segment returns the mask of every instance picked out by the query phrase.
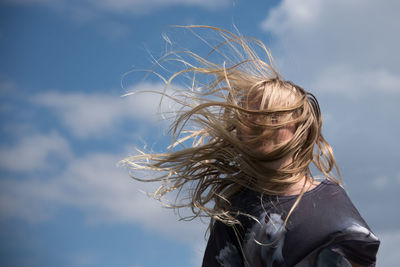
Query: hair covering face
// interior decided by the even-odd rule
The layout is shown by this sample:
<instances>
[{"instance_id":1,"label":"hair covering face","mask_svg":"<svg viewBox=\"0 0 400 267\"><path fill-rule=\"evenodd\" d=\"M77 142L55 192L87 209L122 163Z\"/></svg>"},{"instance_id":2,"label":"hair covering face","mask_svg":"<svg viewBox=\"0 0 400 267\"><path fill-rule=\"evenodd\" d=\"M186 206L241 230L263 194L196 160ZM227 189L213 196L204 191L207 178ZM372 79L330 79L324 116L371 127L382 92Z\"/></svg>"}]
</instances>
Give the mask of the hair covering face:
<instances>
[{"instance_id":1,"label":"hair covering face","mask_svg":"<svg viewBox=\"0 0 400 267\"><path fill-rule=\"evenodd\" d=\"M162 183L153 196L162 201L164 196L172 194L177 201L166 205L175 208L189 207L194 215L189 217L206 216L230 225L239 223L236 213L230 209L230 197L245 189L249 189L266 194L284 195L291 186L305 180L302 191L293 207L294 209L305 190L306 182L314 179L310 170L310 164L314 164L316 168L335 183L340 183L332 171L337 167L331 148L321 134L322 121L318 103L315 97L297 85L283 79L279 74L268 50L260 41L247 37L240 36L218 28L203 26L188 26L189 31L206 30L216 33L221 41L211 49L210 53L203 57L190 50L169 53L158 61L156 65L174 62L184 67L167 78L160 77L165 81L165 91L161 92L162 100L166 98L175 101L181 108L175 113L175 119L170 126L172 140L168 150L162 153L149 153L138 149L138 154L124 159L121 163L131 169L132 177L141 181L156 182ZM173 94L168 93L179 78L191 81ZM151 179L143 179L137 175L145 169L159 175ZM256 48L263 53L261 58L256 53ZM217 60L211 55L216 55L223 60Z\"/></svg>"}]
</instances>

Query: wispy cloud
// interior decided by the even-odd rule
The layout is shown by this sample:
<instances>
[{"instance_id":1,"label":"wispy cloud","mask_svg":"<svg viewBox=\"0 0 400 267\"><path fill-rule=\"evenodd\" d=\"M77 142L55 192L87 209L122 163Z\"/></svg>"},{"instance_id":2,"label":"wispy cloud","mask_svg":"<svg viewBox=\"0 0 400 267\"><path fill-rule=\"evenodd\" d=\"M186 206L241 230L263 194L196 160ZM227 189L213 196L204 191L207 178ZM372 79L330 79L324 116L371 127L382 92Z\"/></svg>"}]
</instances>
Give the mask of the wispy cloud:
<instances>
[{"instance_id":1,"label":"wispy cloud","mask_svg":"<svg viewBox=\"0 0 400 267\"><path fill-rule=\"evenodd\" d=\"M153 192L158 185L135 182L130 178L126 169L116 166L124 155L99 152L91 152L81 155L76 154L73 142L63 135L64 131L53 130L43 134L31 124L30 130L14 136L14 142L0 146L0 169L7 172L0 180L0 219L17 218L30 222L37 222L52 219L56 211L66 206L82 210L89 223L137 223L150 230L183 242L201 239L205 226L198 222L179 222L173 211L162 207L158 202L148 197L144 192ZM144 94L139 93L125 97L110 94L45 92L32 95L23 113L30 112L30 108L44 110L48 113L55 114L65 129L79 138L97 137L102 138L120 134L124 127L123 120L133 123L141 121L150 125L156 120L161 123L166 122L156 115L160 101L160 95L148 93ZM160 83L142 83L128 89L133 92L148 90L163 92L164 86ZM170 110L173 104L166 97L161 109ZM19 129L25 129L27 125L23 122ZM14 129L19 128L15 121Z\"/></svg>"},{"instance_id":2,"label":"wispy cloud","mask_svg":"<svg viewBox=\"0 0 400 267\"><path fill-rule=\"evenodd\" d=\"M132 24L127 24L121 21L121 17L132 18L130 17L148 16L155 12L171 7L190 7L199 8L207 10L216 10L227 7L234 0L83 0L79 1L57 0L0 0L0 6L13 6L17 5L30 6L40 6L48 8L53 11L58 13L62 17L67 18L73 23L79 26L90 24L96 31L105 37L109 41L120 41L132 34Z\"/></svg>"},{"instance_id":3,"label":"wispy cloud","mask_svg":"<svg viewBox=\"0 0 400 267\"><path fill-rule=\"evenodd\" d=\"M50 163L51 158L67 159L71 158L72 155L70 147L67 141L55 131L53 131L47 134L35 134L27 136L23 136L16 145L2 145L0 148L0 169L16 172L36 171L38 170L51 169L52 167Z\"/></svg>"},{"instance_id":4,"label":"wispy cloud","mask_svg":"<svg viewBox=\"0 0 400 267\"><path fill-rule=\"evenodd\" d=\"M120 13L130 12L135 13L146 11L156 8L161 7L174 6L178 5L191 6L195 6L214 9L226 5L231 1L227 0L149 0L100 0L99 1L93 0L88 1L94 5L105 10L108 10Z\"/></svg>"},{"instance_id":5,"label":"wispy cloud","mask_svg":"<svg viewBox=\"0 0 400 267\"><path fill-rule=\"evenodd\" d=\"M0 214L2 219L11 218L17 218L31 222L41 221L51 219L56 211L64 206L74 207L83 211L89 223L139 223L143 227L174 239L189 243L201 239L206 226L198 222L179 222L173 211L162 207L154 200L149 198L143 191L152 192L156 185L138 183L129 178L127 171L115 165L121 158L112 154L98 153L80 157L75 157L67 161L65 170L58 173L56 177L19 179L7 178L0 180L1 188L1 199Z\"/></svg>"},{"instance_id":6,"label":"wispy cloud","mask_svg":"<svg viewBox=\"0 0 400 267\"><path fill-rule=\"evenodd\" d=\"M103 137L114 133L120 129L118 126L125 120L130 119L143 120L151 123L161 118L155 114L157 113L161 97L157 94L139 94L122 98L118 95L104 94L76 93L46 92L32 97L32 102L36 105L48 108L50 112L55 112L60 118L60 120L72 134L80 138L99 137ZM131 91L150 90L162 92L164 86L159 83L142 83L129 89ZM166 98L161 108L168 109L172 103Z\"/></svg>"},{"instance_id":7,"label":"wispy cloud","mask_svg":"<svg viewBox=\"0 0 400 267\"><path fill-rule=\"evenodd\" d=\"M351 66L338 64L331 67L327 66L316 76L313 84L313 88L321 88L328 91L342 94L351 97L355 97L360 94L364 93L372 93L379 91L382 93L388 93L395 94L400 92L400 76L395 73L391 72L386 68L381 68L381 69L370 67L366 67L362 69L356 69Z\"/></svg>"},{"instance_id":8,"label":"wispy cloud","mask_svg":"<svg viewBox=\"0 0 400 267\"><path fill-rule=\"evenodd\" d=\"M140 121L150 124L157 120L164 123L156 114L159 107L160 94L136 94L122 98L121 96L110 94L45 92L34 94L28 99L29 103L20 113L34 113L38 110L56 115L64 129L60 129L43 132L36 128L34 122L27 126L25 122L14 122L13 127L7 131L13 135L13 143L0 145L0 169L3 174L0 180L0 220L15 218L29 222L39 222L53 219L57 211L66 206L81 210L89 223L134 223L172 239L190 244L195 240L202 240L205 226L199 222L180 222L172 210L163 207L144 193L154 191L158 185L147 183L139 183L130 178L127 170L117 165L127 150L114 153L101 152L101 147L95 152L82 152L69 137L64 130L79 138L87 138L92 137L107 138L112 134L119 135L124 129L123 121L133 124ZM130 91L150 90L162 91L165 87L160 83L142 83L128 89ZM161 108L169 109L173 103L166 98ZM30 129L18 134L13 134L16 129ZM18 110L12 102L12 110ZM39 119L47 115L39 114ZM51 126L56 128L59 124Z\"/></svg>"},{"instance_id":9,"label":"wispy cloud","mask_svg":"<svg viewBox=\"0 0 400 267\"><path fill-rule=\"evenodd\" d=\"M53 7L59 9L79 12L79 10L91 10L97 12L123 14L121 13L130 14L140 14L147 13L160 8L171 6L189 6L213 9L220 8L225 6L232 2L231 0L86 0L80 1L52 0L6 0L2 3L13 4L38 4ZM88 15L88 12L84 13Z\"/></svg>"},{"instance_id":10,"label":"wispy cloud","mask_svg":"<svg viewBox=\"0 0 400 267\"><path fill-rule=\"evenodd\" d=\"M400 58L398 51L400 44L400 37L394 33L400 23L400 19L397 14L400 7L400 3L395 0L390 0L383 3L371 0L365 1L359 1L331 0L327 1L317 0L284 0L278 6L271 10L268 16L260 25L263 30L273 33L277 38L276 50L282 54L279 59L282 68L289 78L307 85L341 93L348 95L357 94L369 89L376 92L389 93L400 93L400 72L398 65Z\"/></svg>"}]
</instances>

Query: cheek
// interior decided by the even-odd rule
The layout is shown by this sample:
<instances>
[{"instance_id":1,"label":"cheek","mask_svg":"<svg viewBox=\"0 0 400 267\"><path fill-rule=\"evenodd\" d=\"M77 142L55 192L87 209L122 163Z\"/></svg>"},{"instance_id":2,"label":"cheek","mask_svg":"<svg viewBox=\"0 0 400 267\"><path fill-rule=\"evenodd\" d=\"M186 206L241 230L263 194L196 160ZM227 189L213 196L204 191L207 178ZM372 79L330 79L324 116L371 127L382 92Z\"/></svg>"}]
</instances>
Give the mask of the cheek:
<instances>
[{"instance_id":1,"label":"cheek","mask_svg":"<svg viewBox=\"0 0 400 267\"><path fill-rule=\"evenodd\" d=\"M276 137L276 144L278 144L286 141L292 138L296 129L295 125L289 125L287 126L282 128L278 130Z\"/></svg>"},{"instance_id":2,"label":"cheek","mask_svg":"<svg viewBox=\"0 0 400 267\"><path fill-rule=\"evenodd\" d=\"M275 146L292 138L297 127L293 124L294 125L289 125L278 130L276 132L272 137L249 144L249 148L253 149L255 151L263 153L269 153L273 150ZM247 129L237 129L237 136L239 140L244 141L249 141L253 139L262 134L266 134L266 131L262 131L258 132Z\"/></svg>"},{"instance_id":3,"label":"cheek","mask_svg":"<svg viewBox=\"0 0 400 267\"><path fill-rule=\"evenodd\" d=\"M258 130L246 128L238 128L236 134L236 135L240 141L249 141L260 136L263 132L262 130Z\"/></svg>"}]
</instances>

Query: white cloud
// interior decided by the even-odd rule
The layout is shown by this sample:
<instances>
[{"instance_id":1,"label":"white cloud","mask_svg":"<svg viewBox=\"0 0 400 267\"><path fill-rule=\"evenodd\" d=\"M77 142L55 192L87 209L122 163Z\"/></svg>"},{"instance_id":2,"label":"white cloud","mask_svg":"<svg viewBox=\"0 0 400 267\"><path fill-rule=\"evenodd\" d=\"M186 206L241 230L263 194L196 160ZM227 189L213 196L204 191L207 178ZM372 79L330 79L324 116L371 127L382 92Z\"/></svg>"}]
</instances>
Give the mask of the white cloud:
<instances>
[{"instance_id":1,"label":"white cloud","mask_svg":"<svg viewBox=\"0 0 400 267\"><path fill-rule=\"evenodd\" d=\"M90 0L89 2L98 7L103 9L116 12L121 13L129 12L136 13L159 7L174 6L172 5L196 6L208 8L217 8L225 5L231 1L228 0Z\"/></svg>"},{"instance_id":2,"label":"white cloud","mask_svg":"<svg viewBox=\"0 0 400 267\"><path fill-rule=\"evenodd\" d=\"M157 115L160 99L160 95L151 93L141 94L137 94L123 98L117 95L76 93L69 93L47 92L36 95L32 99L33 103L37 105L49 108L51 112L54 112L59 115L63 124L76 136L81 138L98 137L106 136L115 132L121 122L127 119L141 119L151 123L161 118ZM162 92L164 85L157 83L143 83L130 89L130 91L151 90ZM168 110L172 104L167 98L163 103L162 110Z\"/></svg>"},{"instance_id":3,"label":"white cloud","mask_svg":"<svg viewBox=\"0 0 400 267\"><path fill-rule=\"evenodd\" d=\"M332 66L326 66L315 79L312 85L313 88L322 88L325 90L332 92L337 92L352 97L362 93L372 93L375 91L380 91L384 93L393 93L400 92L400 76L390 72L386 69L373 69L367 67L363 69L356 69L349 66L342 65L342 66L336 65Z\"/></svg>"},{"instance_id":4,"label":"white cloud","mask_svg":"<svg viewBox=\"0 0 400 267\"><path fill-rule=\"evenodd\" d=\"M17 218L23 219L24 221L31 222L39 222L50 219L53 213L58 206L59 203L54 203L54 200L62 195L62 191L60 192L58 187L54 186L54 182L50 180L29 179L6 178L2 177L0 181L0 219Z\"/></svg>"},{"instance_id":5,"label":"white cloud","mask_svg":"<svg viewBox=\"0 0 400 267\"><path fill-rule=\"evenodd\" d=\"M398 50L400 43L400 37L395 33L400 22L400 18L397 13L400 9L400 1L390 0L382 2L371 0L364 1L354 0L349 1L345 0L284 0L276 7L272 9L267 17L260 25L263 30L273 33L277 38L276 50L281 53L278 61L288 78L311 87L337 91L349 95L365 92L365 88L384 93L400 92L400 71L398 64L400 57ZM349 90L354 92L349 94Z\"/></svg>"},{"instance_id":6,"label":"white cloud","mask_svg":"<svg viewBox=\"0 0 400 267\"><path fill-rule=\"evenodd\" d=\"M87 24L91 24L97 32L104 36L110 41L119 41L132 33L132 25L120 22L121 15L130 16L141 16L150 14L156 11L171 7L190 7L201 8L211 10L217 10L226 7L234 1L230 0L82 0L78 1L58 0L0 0L0 7L6 5L42 6L47 7L64 17L68 18L75 24L79 26Z\"/></svg>"},{"instance_id":7,"label":"white cloud","mask_svg":"<svg viewBox=\"0 0 400 267\"><path fill-rule=\"evenodd\" d=\"M156 201L150 198L141 191L152 192L158 185L140 183L132 180L125 169L116 167L116 163L121 159L117 156L109 154L92 154L82 157L77 157L69 160L64 171L49 179L44 178L12 179L5 178L0 180L1 193L0 198L0 219L19 218L29 222L38 222L50 219L54 216L55 212L64 206L74 207L83 211L89 223L139 223L143 227L173 239L191 244L196 240L202 239L206 226L198 221L188 222L179 222L177 217L172 210L164 208Z\"/></svg>"},{"instance_id":8,"label":"white cloud","mask_svg":"<svg viewBox=\"0 0 400 267\"><path fill-rule=\"evenodd\" d=\"M122 156L105 153L95 153L79 156L74 154L68 141L55 130L41 135L33 128L27 128L25 124L16 123L15 127L7 128L9 132L24 129L30 129L14 135L17 140L15 144L3 144L0 148L0 169L7 171L0 180L0 219L17 218L30 222L39 222L53 218L58 210L67 206L82 210L88 222L95 223L110 222L137 223L150 230L180 241L190 243L194 240L202 239L205 227L199 222L179 222L173 211L160 206L158 202L150 198L139 190L154 191L157 185L134 182L129 176L127 170L116 166ZM146 123L150 123L159 118L154 115L159 107L160 95L148 93L131 95L123 98L119 95L104 94L68 93L47 92L34 95L30 100L34 106L47 108L46 112L55 113L68 130L79 137L102 136L115 130L121 132L121 125L117 124L128 119L142 120ZM165 86L159 83L143 83L128 89L131 91L150 90L162 91ZM166 98L161 108L170 110L171 102Z\"/></svg>"},{"instance_id":9,"label":"white cloud","mask_svg":"<svg viewBox=\"0 0 400 267\"><path fill-rule=\"evenodd\" d=\"M219 8L227 5L232 0L92 0L74 1L73 3L63 0L16 0L12 1L6 0L2 3L13 4L39 4L53 7L59 9L77 11L80 9L94 10L99 12L110 13L115 13L119 14L122 13L139 14L146 13L152 10L159 8L171 6L192 6L213 9Z\"/></svg>"},{"instance_id":10,"label":"white cloud","mask_svg":"<svg viewBox=\"0 0 400 267\"><path fill-rule=\"evenodd\" d=\"M189 242L198 238L201 233L202 228L197 222L177 222L177 218L173 213L173 211L162 207L157 202L140 191L143 190L150 192L156 189L158 185L152 184L145 184L136 182L129 178L127 171L121 168L117 168L115 163L120 159L112 155L103 154L99 154L77 159L71 163L63 175L59 185L65 191L70 193L63 200L70 204L84 209L92 221L129 222L138 222L149 229L157 231L175 239L177 235L183 235L177 239L182 239Z\"/></svg>"},{"instance_id":11,"label":"white cloud","mask_svg":"<svg viewBox=\"0 0 400 267\"><path fill-rule=\"evenodd\" d=\"M5 145L0 146L0 168L6 170L19 172L40 170L52 168L49 163L50 158L68 159L72 156L68 142L56 132L54 131L44 135L39 134L25 135L15 146Z\"/></svg>"},{"instance_id":12,"label":"white cloud","mask_svg":"<svg viewBox=\"0 0 400 267\"><path fill-rule=\"evenodd\" d=\"M117 167L117 162L122 159L120 155L97 153L80 156L74 155L67 140L56 131L38 135L34 128L14 135L18 142L0 147L0 169L8 172L0 180L0 219L17 218L30 222L39 222L53 218L62 207L72 207L82 210L89 223L116 223L138 223L143 227L179 241L190 243L194 240L202 239L205 226L199 222L179 222L173 211L160 206L158 202L150 198L139 190L153 191L157 185L134 182L129 176L127 170ZM144 120L148 124L159 118L154 115L158 110L160 95L148 93L131 95L124 98L110 94L62 93L48 92L35 95L30 99L34 105L47 108L49 113L56 113L71 132L79 137L100 136L112 132L114 126L116 131L122 131L119 122L128 119ZM146 90L162 91L164 85L156 83L144 83L128 89L129 91ZM168 110L172 103L167 98L162 107ZM28 129L23 125L20 127L8 129L12 132L16 129ZM53 165L54 158L59 164Z\"/></svg>"}]
</instances>

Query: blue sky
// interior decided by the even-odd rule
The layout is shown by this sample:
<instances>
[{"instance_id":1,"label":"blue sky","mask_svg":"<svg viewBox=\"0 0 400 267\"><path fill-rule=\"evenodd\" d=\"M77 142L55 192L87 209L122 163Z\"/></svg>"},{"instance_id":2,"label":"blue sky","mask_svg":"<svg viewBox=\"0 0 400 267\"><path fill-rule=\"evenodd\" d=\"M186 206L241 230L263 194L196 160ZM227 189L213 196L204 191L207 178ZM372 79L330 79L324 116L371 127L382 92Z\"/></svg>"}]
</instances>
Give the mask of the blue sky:
<instances>
[{"instance_id":1,"label":"blue sky","mask_svg":"<svg viewBox=\"0 0 400 267\"><path fill-rule=\"evenodd\" d=\"M398 168L400 125L398 115L400 96L400 62L398 29L400 5L397 0L294 0L272 1L216 0L86 0L78 1L56 0L2 0L0 4L0 135L0 266L125 266L129 267L164 266L199 266L205 244L203 236L206 224L199 221L180 223L172 211L160 207L156 201L147 198L140 190L150 191L155 186L133 182L125 169L116 167L117 162L133 152L133 146L146 144L158 151L167 145L166 123L156 116L158 98L151 96L119 97L129 90L162 89L161 81L152 76L143 81L143 73L129 73L132 69L151 68L153 59L162 56L167 49L161 33L171 31L177 42L206 52L192 35L166 28L170 25L206 24L234 31L236 26L242 34L256 37L267 44L284 76L316 94L323 110L324 134L333 147L349 194L370 226L383 241L377 266L395 266L400 260L397 250L400 244L400 215L397 210L400 199L400 172Z\"/></svg>"}]
</instances>

